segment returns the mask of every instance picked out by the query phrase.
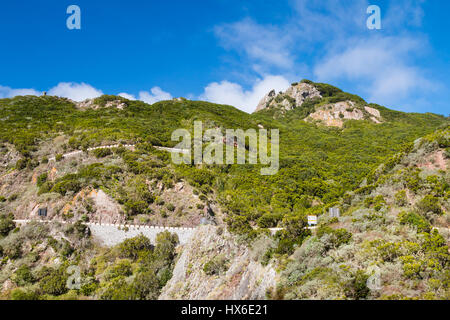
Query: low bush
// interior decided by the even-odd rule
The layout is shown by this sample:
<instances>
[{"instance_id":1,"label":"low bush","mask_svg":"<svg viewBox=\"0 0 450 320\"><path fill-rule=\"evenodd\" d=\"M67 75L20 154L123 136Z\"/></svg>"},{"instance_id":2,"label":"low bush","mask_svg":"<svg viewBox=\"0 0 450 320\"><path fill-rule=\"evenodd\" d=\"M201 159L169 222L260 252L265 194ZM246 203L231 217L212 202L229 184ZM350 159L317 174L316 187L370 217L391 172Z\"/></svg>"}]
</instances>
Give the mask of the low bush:
<instances>
[{"instance_id":1,"label":"low bush","mask_svg":"<svg viewBox=\"0 0 450 320\"><path fill-rule=\"evenodd\" d=\"M176 207L172 204L170 203L166 205L167 210L169 210L171 212L175 211Z\"/></svg>"},{"instance_id":2,"label":"low bush","mask_svg":"<svg viewBox=\"0 0 450 320\"><path fill-rule=\"evenodd\" d=\"M423 199L419 201L416 206L419 212L425 214L430 213L439 215L443 213L443 212L439 204L439 199L430 195L426 195Z\"/></svg>"},{"instance_id":3,"label":"low bush","mask_svg":"<svg viewBox=\"0 0 450 320\"><path fill-rule=\"evenodd\" d=\"M39 296L35 291L22 289L23 288L16 288L12 290L10 294L10 299L13 300L19 301L32 300L39 300Z\"/></svg>"},{"instance_id":4,"label":"low bush","mask_svg":"<svg viewBox=\"0 0 450 320\"><path fill-rule=\"evenodd\" d=\"M343 244L347 244L351 241L352 237L352 233L348 231L345 229L332 229L331 227L324 225L326 226L320 226L317 230L316 234L317 238L321 238L325 235L330 235L330 240L329 242L331 246L332 247L326 249L337 248Z\"/></svg>"},{"instance_id":5,"label":"low bush","mask_svg":"<svg viewBox=\"0 0 450 320\"><path fill-rule=\"evenodd\" d=\"M42 174L37 178L37 187L40 188L46 181L47 183L48 176L47 172Z\"/></svg>"},{"instance_id":6,"label":"low bush","mask_svg":"<svg viewBox=\"0 0 450 320\"><path fill-rule=\"evenodd\" d=\"M228 261L224 255L220 255L213 258L204 265L203 270L207 275L219 275L227 271L228 269Z\"/></svg>"},{"instance_id":7,"label":"low bush","mask_svg":"<svg viewBox=\"0 0 450 320\"><path fill-rule=\"evenodd\" d=\"M41 289L43 293L55 296L58 296L66 293L68 290L67 285L68 275L65 271L64 266L61 267L55 270L51 270L49 274L43 278L39 283Z\"/></svg>"},{"instance_id":8,"label":"low bush","mask_svg":"<svg viewBox=\"0 0 450 320\"><path fill-rule=\"evenodd\" d=\"M346 293L349 298L357 300L366 299L370 292L370 290L367 286L367 281L369 277L363 270L358 270L354 275L350 282L348 284L346 288Z\"/></svg>"},{"instance_id":9,"label":"low bush","mask_svg":"<svg viewBox=\"0 0 450 320\"><path fill-rule=\"evenodd\" d=\"M429 222L422 216L416 213L412 212L403 212L399 214L399 220L401 224L408 225L412 226L416 228L418 232L430 232L431 228L431 226Z\"/></svg>"},{"instance_id":10,"label":"low bush","mask_svg":"<svg viewBox=\"0 0 450 320\"><path fill-rule=\"evenodd\" d=\"M99 149L96 149L92 151L92 152L96 158L101 159L99 158L104 158L108 156L113 154L112 150L108 148L103 148Z\"/></svg>"},{"instance_id":11,"label":"low bush","mask_svg":"<svg viewBox=\"0 0 450 320\"><path fill-rule=\"evenodd\" d=\"M16 225L13 220L14 220L14 216L11 214L8 215L2 214L0 216L0 237L6 237L10 232L16 228Z\"/></svg>"},{"instance_id":12,"label":"low bush","mask_svg":"<svg viewBox=\"0 0 450 320\"><path fill-rule=\"evenodd\" d=\"M402 207L406 205L407 204L407 200L406 191L404 190L399 190L395 195L395 204L398 206Z\"/></svg>"},{"instance_id":13,"label":"low bush","mask_svg":"<svg viewBox=\"0 0 450 320\"><path fill-rule=\"evenodd\" d=\"M16 271L14 275L14 282L19 286L25 286L30 284L34 282L34 278L31 271L29 266L27 265L21 265Z\"/></svg>"}]
</instances>

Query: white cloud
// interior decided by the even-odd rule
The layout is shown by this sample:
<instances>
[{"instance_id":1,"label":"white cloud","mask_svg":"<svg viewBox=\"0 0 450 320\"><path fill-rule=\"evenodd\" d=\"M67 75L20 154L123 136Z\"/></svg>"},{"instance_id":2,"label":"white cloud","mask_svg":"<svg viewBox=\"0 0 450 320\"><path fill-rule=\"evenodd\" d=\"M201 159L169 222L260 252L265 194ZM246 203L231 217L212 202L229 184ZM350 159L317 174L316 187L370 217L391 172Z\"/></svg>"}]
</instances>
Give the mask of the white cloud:
<instances>
[{"instance_id":1,"label":"white cloud","mask_svg":"<svg viewBox=\"0 0 450 320\"><path fill-rule=\"evenodd\" d=\"M282 91L288 88L290 84L288 80L281 76L267 76L263 79L258 79L253 86L251 90L244 90L241 85L227 81L223 81L219 83L215 82L211 83L204 89L204 93L198 98L215 103L232 105L248 113L254 112L259 101L269 92L274 89L277 91Z\"/></svg>"},{"instance_id":2,"label":"white cloud","mask_svg":"<svg viewBox=\"0 0 450 320\"><path fill-rule=\"evenodd\" d=\"M226 49L235 51L239 56L235 59L228 57L233 70L239 69L241 79L245 79L256 74L263 79L266 74L278 74L287 79L300 80L299 74L317 81L327 82L339 86L345 86L347 90L386 106L402 105L413 105L432 97L437 85L424 66L428 63L420 56L431 47L425 36L413 28L421 26L424 15L423 5L426 0L397 0L381 5L383 31L368 30L366 26L368 15L366 11L371 2L367 0L325 0L321 1L303 0L289 0L293 9L283 23L278 25L262 24L250 19L246 19L233 23L216 26L215 32L220 44ZM203 95L219 101L238 101L249 111L248 94L239 85L232 82L211 83ZM231 97L224 96L217 92L221 88L232 93ZM309 67L304 67L305 60L309 62Z\"/></svg>"},{"instance_id":3,"label":"white cloud","mask_svg":"<svg viewBox=\"0 0 450 320\"><path fill-rule=\"evenodd\" d=\"M104 94L103 92L87 84L83 83L77 84L79 83L72 83L62 82L57 85L49 90L48 94L54 96L64 97L76 101L81 101L98 97Z\"/></svg>"},{"instance_id":4,"label":"white cloud","mask_svg":"<svg viewBox=\"0 0 450 320\"><path fill-rule=\"evenodd\" d=\"M289 69L293 67L294 63L294 59L291 53L292 35L284 30L272 25L261 25L248 18L238 22L216 26L214 31L220 42L223 47L228 50L235 50L244 55L252 61L251 65L254 71L258 73L265 72L271 66L283 69Z\"/></svg>"},{"instance_id":5,"label":"white cloud","mask_svg":"<svg viewBox=\"0 0 450 320\"><path fill-rule=\"evenodd\" d=\"M423 76L423 72L408 61L409 53L419 51L424 42L408 38L396 37L375 38L358 40L350 45L343 51L339 50L330 53L315 66L314 73L318 80L327 82L339 80L347 80L358 85L359 89L368 95L372 101L383 103L395 103L406 97L412 91L418 88L428 90L432 88L433 84Z\"/></svg>"},{"instance_id":6,"label":"white cloud","mask_svg":"<svg viewBox=\"0 0 450 320\"><path fill-rule=\"evenodd\" d=\"M84 83L61 82L56 86L52 88L48 91L48 95L68 98L75 101L81 101L98 97L104 94L102 91L91 86L91 85ZM172 99L172 95L169 93L164 91L159 87L154 87L149 91L143 91L139 92L138 99L147 103L152 104L159 101ZM9 98L21 95L34 95L38 96L43 93L33 89L15 89L5 86L0 86L0 98ZM117 95L130 100L137 100L134 95L123 92Z\"/></svg>"},{"instance_id":7,"label":"white cloud","mask_svg":"<svg viewBox=\"0 0 450 320\"><path fill-rule=\"evenodd\" d=\"M386 12L383 18L384 24L390 28L403 28L406 26L418 27L422 26L423 20L425 13L423 7L422 7L426 0L404 0L400 1L391 1L388 8L386 8Z\"/></svg>"},{"instance_id":8,"label":"white cloud","mask_svg":"<svg viewBox=\"0 0 450 320\"><path fill-rule=\"evenodd\" d=\"M33 95L38 96L42 94L42 93L33 89L15 89L5 86L1 86L0 84L0 98L11 98L17 96Z\"/></svg>"},{"instance_id":9,"label":"white cloud","mask_svg":"<svg viewBox=\"0 0 450 320\"><path fill-rule=\"evenodd\" d=\"M304 50L308 48L312 49L309 43L325 42L330 42L339 39L344 38L350 34L360 33L366 31L366 10L369 5L368 0L322 0L318 1L304 0L291 0L296 13L290 29L296 31L296 39L300 45Z\"/></svg>"},{"instance_id":10,"label":"white cloud","mask_svg":"<svg viewBox=\"0 0 450 320\"><path fill-rule=\"evenodd\" d=\"M139 100L141 100L149 104L151 104L164 100L169 100L173 98L171 94L162 90L160 87L153 87L150 92L145 91L141 91L139 94Z\"/></svg>"},{"instance_id":11,"label":"white cloud","mask_svg":"<svg viewBox=\"0 0 450 320\"><path fill-rule=\"evenodd\" d=\"M126 99L131 100L136 100L135 96L132 95L127 93L119 93L118 96L120 96Z\"/></svg>"}]
</instances>

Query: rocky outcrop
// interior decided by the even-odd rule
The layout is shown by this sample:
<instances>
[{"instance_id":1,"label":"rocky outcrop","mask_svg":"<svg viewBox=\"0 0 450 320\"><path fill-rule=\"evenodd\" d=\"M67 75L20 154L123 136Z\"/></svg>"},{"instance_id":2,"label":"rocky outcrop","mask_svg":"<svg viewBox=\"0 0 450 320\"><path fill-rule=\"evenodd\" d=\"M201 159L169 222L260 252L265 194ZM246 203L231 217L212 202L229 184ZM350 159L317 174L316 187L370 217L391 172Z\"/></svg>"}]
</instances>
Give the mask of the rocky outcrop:
<instances>
[{"instance_id":1,"label":"rocky outcrop","mask_svg":"<svg viewBox=\"0 0 450 320\"><path fill-rule=\"evenodd\" d=\"M373 108L367 107L367 106L363 109L356 105L356 103L352 101L345 101L332 104L327 104L318 108L315 112L309 115L304 121L309 121L314 120L322 122L324 125L329 126L342 127L345 120L363 120L367 119L372 121L376 123L381 123L382 119L379 111Z\"/></svg>"},{"instance_id":2,"label":"rocky outcrop","mask_svg":"<svg viewBox=\"0 0 450 320\"><path fill-rule=\"evenodd\" d=\"M378 119L382 118L381 117L380 111L376 109L366 106L363 108L370 114L374 117Z\"/></svg>"},{"instance_id":3,"label":"rocky outcrop","mask_svg":"<svg viewBox=\"0 0 450 320\"><path fill-rule=\"evenodd\" d=\"M0 170L6 169L15 166L16 163L21 157L19 153L15 148L13 145L7 144L1 144L0 147Z\"/></svg>"},{"instance_id":4,"label":"rocky outcrop","mask_svg":"<svg viewBox=\"0 0 450 320\"><path fill-rule=\"evenodd\" d=\"M196 300L215 300L228 299L232 300L255 299L265 299L266 289L276 287L277 273L270 264L265 267L253 259L250 250L243 244L238 244L231 235L220 227L208 226L202 226L197 228L195 233L183 249L174 269L172 278L163 289L160 299L165 300L179 299ZM211 272L207 268L213 261L217 268L217 272Z\"/></svg>"},{"instance_id":5,"label":"rocky outcrop","mask_svg":"<svg viewBox=\"0 0 450 320\"><path fill-rule=\"evenodd\" d=\"M73 102L77 108L82 109L93 109L95 110L101 108L101 106L95 103L95 99L87 99L81 102ZM104 106L106 108L116 108L120 110L123 110L127 105L126 103L120 100L116 100L112 101L108 101Z\"/></svg>"},{"instance_id":6,"label":"rocky outcrop","mask_svg":"<svg viewBox=\"0 0 450 320\"><path fill-rule=\"evenodd\" d=\"M266 108L268 108L268 107L273 100L275 98L276 94L275 90L272 90L262 98L257 107L255 112L257 112Z\"/></svg>"},{"instance_id":7,"label":"rocky outcrop","mask_svg":"<svg viewBox=\"0 0 450 320\"><path fill-rule=\"evenodd\" d=\"M302 107L307 100L314 103L304 106L305 121L317 121L327 126L342 127L345 120L368 120L378 124L383 122L380 111L374 108L368 106L364 106L364 100L355 96L356 98L352 99L351 95L343 92L339 89L333 87L325 89L323 97L319 85L308 81L292 84L286 91L276 94L275 90L270 91L260 102L256 108L256 112L267 109L275 108L283 114L290 110Z\"/></svg>"},{"instance_id":8,"label":"rocky outcrop","mask_svg":"<svg viewBox=\"0 0 450 320\"><path fill-rule=\"evenodd\" d=\"M291 110L295 108L299 107L303 104L306 99L321 98L321 95L318 89L314 86L310 84L306 83L298 83L288 88L285 92L281 92L277 95L274 89L266 95L259 103L256 109L256 112L269 108L277 106L285 110Z\"/></svg>"}]
</instances>

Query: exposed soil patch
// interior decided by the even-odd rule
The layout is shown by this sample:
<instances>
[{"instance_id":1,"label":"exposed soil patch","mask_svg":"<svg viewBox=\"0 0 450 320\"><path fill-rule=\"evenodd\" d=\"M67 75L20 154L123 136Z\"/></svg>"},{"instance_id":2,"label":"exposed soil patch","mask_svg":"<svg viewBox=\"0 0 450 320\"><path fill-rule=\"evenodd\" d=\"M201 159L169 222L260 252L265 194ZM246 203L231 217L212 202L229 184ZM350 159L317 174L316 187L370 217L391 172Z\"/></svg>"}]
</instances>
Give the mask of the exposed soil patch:
<instances>
[{"instance_id":1,"label":"exposed soil patch","mask_svg":"<svg viewBox=\"0 0 450 320\"><path fill-rule=\"evenodd\" d=\"M416 165L420 168L425 168L433 170L447 170L447 161L444 157L443 151L441 150L440 150L433 153L426 158L424 163L423 163Z\"/></svg>"}]
</instances>

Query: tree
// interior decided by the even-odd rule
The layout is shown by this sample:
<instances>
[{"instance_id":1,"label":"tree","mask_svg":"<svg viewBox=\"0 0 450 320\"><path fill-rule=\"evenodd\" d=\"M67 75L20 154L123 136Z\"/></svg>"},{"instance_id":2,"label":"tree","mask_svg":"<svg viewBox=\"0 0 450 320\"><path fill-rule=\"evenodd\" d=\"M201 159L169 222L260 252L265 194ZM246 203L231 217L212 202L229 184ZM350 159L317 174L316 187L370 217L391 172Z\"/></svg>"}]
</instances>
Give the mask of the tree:
<instances>
[{"instance_id":1,"label":"tree","mask_svg":"<svg viewBox=\"0 0 450 320\"><path fill-rule=\"evenodd\" d=\"M350 298L358 300L367 298L370 292L370 290L367 286L367 281L369 277L363 270L358 270L350 281L347 287L347 294Z\"/></svg>"},{"instance_id":2,"label":"tree","mask_svg":"<svg viewBox=\"0 0 450 320\"><path fill-rule=\"evenodd\" d=\"M52 270L49 275L45 276L40 282L40 287L42 291L46 294L57 296L67 293L68 289L66 285L68 277L63 266L56 270Z\"/></svg>"},{"instance_id":3,"label":"tree","mask_svg":"<svg viewBox=\"0 0 450 320\"><path fill-rule=\"evenodd\" d=\"M155 259L166 262L166 264L170 264L175 256L175 248L179 242L178 235L174 233L174 235L168 231L164 231L166 232L159 233L156 238L156 246L154 252Z\"/></svg>"},{"instance_id":4,"label":"tree","mask_svg":"<svg viewBox=\"0 0 450 320\"><path fill-rule=\"evenodd\" d=\"M141 235L130 239L126 239L125 241L118 245L119 255L124 258L129 258L135 260L139 257L139 252L144 251L153 250L153 246L148 238L141 234Z\"/></svg>"},{"instance_id":5,"label":"tree","mask_svg":"<svg viewBox=\"0 0 450 320\"><path fill-rule=\"evenodd\" d=\"M10 232L16 228L16 225L14 221L13 222L14 216L11 214L7 214L9 215L0 215L0 236L4 236L3 237L7 236Z\"/></svg>"}]
</instances>

